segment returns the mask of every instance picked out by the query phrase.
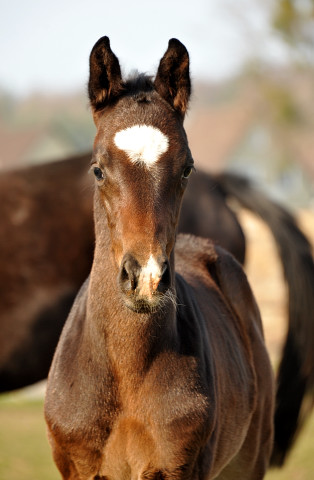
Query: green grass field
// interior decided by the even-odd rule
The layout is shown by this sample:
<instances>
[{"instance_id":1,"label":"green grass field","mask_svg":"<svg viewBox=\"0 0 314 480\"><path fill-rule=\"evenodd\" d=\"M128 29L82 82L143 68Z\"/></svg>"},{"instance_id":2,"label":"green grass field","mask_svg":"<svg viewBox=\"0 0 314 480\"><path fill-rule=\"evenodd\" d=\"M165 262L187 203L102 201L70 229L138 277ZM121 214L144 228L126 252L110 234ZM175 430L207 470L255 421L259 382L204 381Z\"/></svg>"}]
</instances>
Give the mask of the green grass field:
<instances>
[{"instance_id":1,"label":"green grass field","mask_svg":"<svg viewBox=\"0 0 314 480\"><path fill-rule=\"evenodd\" d=\"M45 423L43 416L43 400L29 400L15 399L13 395L0 396L0 480L56 480L60 478L56 468L53 463L49 446L46 435Z\"/></svg>"},{"instance_id":2,"label":"green grass field","mask_svg":"<svg viewBox=\"0 0 314 480\"><path fill-rule=\"evenodd\" d=\"M0 395L0 480L61 480L57 470L52 461L50 449L46 436L45 422L43 416L43 400L29 400L19 396L20 395ZM285 467L280 470L270 471L266 477L267 480L313 480L314 476L314 413L304 429Z\"/></svg>"}]
</instances>

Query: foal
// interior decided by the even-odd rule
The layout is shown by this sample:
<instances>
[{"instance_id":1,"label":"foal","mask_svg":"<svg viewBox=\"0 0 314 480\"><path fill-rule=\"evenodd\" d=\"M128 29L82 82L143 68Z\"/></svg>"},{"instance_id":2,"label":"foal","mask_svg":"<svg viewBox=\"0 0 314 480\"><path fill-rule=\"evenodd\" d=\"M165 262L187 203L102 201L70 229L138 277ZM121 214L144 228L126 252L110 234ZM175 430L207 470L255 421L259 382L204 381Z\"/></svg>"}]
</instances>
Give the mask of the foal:
<instances>
[{"instance_id":1,"label":"foal","mask_svg":"<svg viewBox=\"0 0 314 480\"><path fill-rule=\"evenodd\" d=\"M108 37L103 37L95 44L90 57L89 97L97 130L92 161L96 184L94 200L96 243L94 260L90 276L79 292L60 339L49 375L45 411L54 459L64 479L152 480L171 479L262 479L271 456L274 394L272 371L265 348L259 312L242 269L230 255L207 240L185 235L175 238L182 196L194 165L183 126L190 94L189 59L186 49L178 40L172 39L160 63L154 82L143 76L123 83L118 60L111 50Z\"/></svg>"}]
</instances>

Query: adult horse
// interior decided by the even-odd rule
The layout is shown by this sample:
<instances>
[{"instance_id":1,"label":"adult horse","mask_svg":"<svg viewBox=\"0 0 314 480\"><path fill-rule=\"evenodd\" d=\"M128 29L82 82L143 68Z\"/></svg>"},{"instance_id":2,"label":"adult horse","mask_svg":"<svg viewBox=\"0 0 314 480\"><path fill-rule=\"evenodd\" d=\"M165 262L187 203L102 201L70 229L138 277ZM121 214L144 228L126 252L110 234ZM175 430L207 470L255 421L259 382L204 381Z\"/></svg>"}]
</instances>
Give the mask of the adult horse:
<instances>
[{"instance_id":1,"label":"adult horse","mask_svg":"<svg viewBox=\"0 0 314 480\"><path fill-rule=\"evenodd\" d=\"M67 161L2 172L0 176L0 204L1 226L0 263L0 391L6 391L22 387L46 378L59 336L70 308L80 286L87 276L91 266L94 244L94 237L91 207L91 194L84 180L86 172L86 160L84 156L74 158Z\"/></svg>"},{"instance_id":2,"label":"adult horse","mask_svg":"<svg viewBox=\"0 0 314 480\"><path fill-rule=\"evenodd\" d=\"M243 271L231 255L207 240L191 236L179 236L176 243L176 230L183 193L193 168L193 162L183 127L183 121L190 95L189 59L186 49L178 40L172 39L160 63L154 83L144 76L128 81L122 81L118 59L111 50L108 37L103 37L95 44L90 57L89 95L97 130L93 154L92 167L96 180L94 203L96 245L90 278L84 283L75 301L59 342L48 379L45 412L54 459L64 479L116 479L132 478L155 479L226 479L238 477L257 480L263 478L269 463L273 444L273 412L275 397L272 373L264 342L259 312Z\"/></svg>"}]
</instances>

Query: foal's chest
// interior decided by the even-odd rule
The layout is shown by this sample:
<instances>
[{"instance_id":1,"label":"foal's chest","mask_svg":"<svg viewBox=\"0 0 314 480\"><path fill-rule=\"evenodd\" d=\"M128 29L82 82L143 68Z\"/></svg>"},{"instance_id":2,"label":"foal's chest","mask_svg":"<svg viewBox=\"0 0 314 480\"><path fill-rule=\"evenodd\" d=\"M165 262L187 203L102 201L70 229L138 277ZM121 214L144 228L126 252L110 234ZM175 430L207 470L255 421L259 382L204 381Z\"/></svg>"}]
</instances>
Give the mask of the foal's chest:
<instances>
[{"instance_id":1,"label":"foal's chest","mask_svg":"<svg viewBox=\"0 0 314 480\"><path fill-rule=\"evenodd\" d=\"M209 396L200 383L196 358L180 356L176 354L165 354L159 356L142 381L138 380L135 388L128 388L122 384L116 393L118 398L123 398L115 411L109 409L105 401L94 419L83 427L85 435L81 437L81 445L84 452L84 465L77 465L78 471L83 473L82 478L104 477L109 480L144 479L181 478L185 478L184 469L194 470L202 447L206 442L212 423L208 417ZM74 449L72 459L75 463L76 452ZM92 475L84 476L84 471L89 471ZM99 400L91 403L99 404ZM113 394L108 392L109 397Z\"/></svg>"},{"instance_id":2,"label":"foal's chest","mask_svg":"<svg viewBox=\"0 0 314 480\"><path fill-rule=\"evenodd\" d=\"M157 388L146 396L144 391L147 387L143 385L133 399L133 405L117 416L103 450L102 465L99 473L107 478L117 480L137 478L141 479L184 478L183 472L187 468L192 469L196 468L197 459L208 435L210 423L208 416L208 399L199 391L192 392L186 385L172 385L167 392L162 393L163 388L158 392Z\"/></svg>"}]
</instances>

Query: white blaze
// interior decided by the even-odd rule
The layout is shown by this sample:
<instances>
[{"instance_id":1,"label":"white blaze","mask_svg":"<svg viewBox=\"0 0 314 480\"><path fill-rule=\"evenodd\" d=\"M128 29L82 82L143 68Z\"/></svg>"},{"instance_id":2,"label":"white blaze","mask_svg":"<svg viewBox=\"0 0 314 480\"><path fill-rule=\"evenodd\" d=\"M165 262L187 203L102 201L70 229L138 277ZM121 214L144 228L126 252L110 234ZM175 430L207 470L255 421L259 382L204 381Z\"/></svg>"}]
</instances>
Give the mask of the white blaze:
<instances>
[{"instance_id":1,"label":"white blaze","mask_svg":"<svg viewBox=\"0 0 314 480\"><path fill-rule=\"evenodd\" d=\"M156 290L160 280L162 273L160 267L152 255L150 257L145 267L143 267L140 276L140 290L141 288L140 294L150 296L152 291Z\"/></svg>"},{"instance_id":2,"label":"white blaze","mask_svg":"<svg viewBox=\"0 0 314 480\"><path fill-rule=\"evenodd\" d=\"M114 140L115 145L121 150L125 152L133 163L142 162L148 167L158 161L161 155L167 151L169 143L167 136L163 134L160 130L152 126L140 125L135 125L135 126L127 128L116 133Z\"/></svg>"}]
</instances>

